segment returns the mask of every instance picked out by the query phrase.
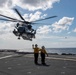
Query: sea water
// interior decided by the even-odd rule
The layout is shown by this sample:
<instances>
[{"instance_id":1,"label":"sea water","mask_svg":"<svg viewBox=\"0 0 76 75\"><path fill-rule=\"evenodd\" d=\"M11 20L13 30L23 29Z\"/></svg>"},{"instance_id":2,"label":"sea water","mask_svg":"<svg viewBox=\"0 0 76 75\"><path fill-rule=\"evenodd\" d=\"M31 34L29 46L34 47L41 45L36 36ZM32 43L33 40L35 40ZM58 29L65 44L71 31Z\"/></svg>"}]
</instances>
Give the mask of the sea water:
<instances>
[{"instance_id":1,"label":"sea water","mask_svg":"<svg viewBox=\"0 0 76 75\"><path fill-rule=\"evenodd\" d=\"M64 53L69 54L69 53L74 54L76 54L76 48L46 48L47 53L56 53L60 54ZM33 52L33 49L29 48L25 49L21 50L21 51L28 52Z\"/></svg>"},{"instance_id":2,"label":"sea water","mask_svg":"<svg viewBox=\"0 0 76 75\"><path fill-rule=\"evenodd\" d=\"M46 48L47 52L50 53L56 53L60 54L64 53L69 54L67 53L76 54L76 48Z\"/></svg>"}]
</instances>

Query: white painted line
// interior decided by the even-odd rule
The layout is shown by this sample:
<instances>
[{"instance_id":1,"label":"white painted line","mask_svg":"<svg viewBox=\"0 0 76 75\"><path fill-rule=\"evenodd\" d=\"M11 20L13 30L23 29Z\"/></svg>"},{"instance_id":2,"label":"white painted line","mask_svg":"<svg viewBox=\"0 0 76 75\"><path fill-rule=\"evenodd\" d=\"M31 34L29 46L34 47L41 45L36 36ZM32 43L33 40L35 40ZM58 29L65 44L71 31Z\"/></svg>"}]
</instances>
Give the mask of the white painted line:
<instances>
[{"instance_id":1,"label":"white painted line","mask_svg":"<svg viewBox=\"0 0 76 75\"><path fill-rule=\"evenodd\" d=\"M3 59L15 56L15 53L14 55L10 55L2 57L0 57L0 59Z\"/></svg>"},{"instance_id":2,"label":"white painted line","mask_svg":"<svg viewBox=\"0 0 76 75\"><path fill-rule=\"evenodd\" d=\"M66 58L59 58L51 57L47 57L47 59L51 59L60 60L72 61L76 61L76 59Z\"/></svg>"}]
</instances>

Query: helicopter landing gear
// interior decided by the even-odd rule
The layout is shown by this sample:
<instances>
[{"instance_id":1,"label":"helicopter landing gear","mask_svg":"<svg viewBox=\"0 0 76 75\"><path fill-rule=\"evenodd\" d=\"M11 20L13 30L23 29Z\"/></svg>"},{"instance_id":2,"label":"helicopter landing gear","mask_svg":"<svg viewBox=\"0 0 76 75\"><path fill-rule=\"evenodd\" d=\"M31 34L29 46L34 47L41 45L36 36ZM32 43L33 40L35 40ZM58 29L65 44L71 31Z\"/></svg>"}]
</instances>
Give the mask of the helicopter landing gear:
<instances>
[{"instance_id":1,"label":"helicopter landing gear","mask_svg":"<svg viewBox=\"0 0 76 75\"><path fill-rule=\"evenodd\" d=\"M36 30L35 29L34 34L36 34Z\"/></svg>"},{"instance_id":2,"label":"helicopter landing gear","mask_svg":"<svg viewBox=\"0 0 76 75\"><path fill-rule=\"evenodd\" d=\"M32 41L31 37L30 39L26 39Z\"/></svg>"},{"instance_id":3,"label":"helicopter landing gear","mask_svg":"<svg viewBox=\"0 0 76 75\"><path fill-rule=\"evenodd\" d=\"M13 34L14 32L14 36L15 34L17 37L18 33L14 28Z\"/></svg>"},{"instance_id":4,"label":"helicopter landing gear","mask_svg":"<svg viewBox=\"0 0 76 75\"><path fill-rule=\"evenodd\" d=\"M19 33L18 37L19 35L18 39L20 40L20 35L21 37L23 33Z\"/></svg>"},{"instance_id":5,"label":"helicopter landing gear","mask_svg":"<svg viewBox=\"0 0 76 75\"><path fill-rule=\"evenodd\" d=\"M17 38L20 40L20 37Z\"/></svg>"},{"instance_id":6,"label":"helicopter landing gear","mask_svg":"<svg viewBox=\"0 0 76 75\"><path fill-rule=\"evenodd\" d=\"M35 39L36 38L34 34L33 38Z\"/></svg>"}]
</instances>

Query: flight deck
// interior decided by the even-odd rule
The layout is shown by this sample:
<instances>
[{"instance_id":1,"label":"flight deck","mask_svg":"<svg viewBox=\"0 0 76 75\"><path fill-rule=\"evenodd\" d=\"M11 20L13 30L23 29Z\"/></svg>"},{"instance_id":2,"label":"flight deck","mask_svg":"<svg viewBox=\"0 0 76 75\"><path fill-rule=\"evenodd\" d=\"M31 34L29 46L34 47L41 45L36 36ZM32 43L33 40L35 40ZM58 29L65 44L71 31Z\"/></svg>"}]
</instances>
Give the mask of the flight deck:
<instances>
[{"instance_id":1,"label":"flight deck","mask_svg":"<svg viewBox=\"0 0 76 75\"><path fill-rule=\"evenodd\" d=\"M20 54L13 52L0 52L0 75L76 75L76 55L50 55L50 53L48 57L46 57L46 64L48 65L41 65L41 59L39 56L39 61L40 65L35 65L34 63L34 59L33 54Z\"/></svg>"}]
</instances>

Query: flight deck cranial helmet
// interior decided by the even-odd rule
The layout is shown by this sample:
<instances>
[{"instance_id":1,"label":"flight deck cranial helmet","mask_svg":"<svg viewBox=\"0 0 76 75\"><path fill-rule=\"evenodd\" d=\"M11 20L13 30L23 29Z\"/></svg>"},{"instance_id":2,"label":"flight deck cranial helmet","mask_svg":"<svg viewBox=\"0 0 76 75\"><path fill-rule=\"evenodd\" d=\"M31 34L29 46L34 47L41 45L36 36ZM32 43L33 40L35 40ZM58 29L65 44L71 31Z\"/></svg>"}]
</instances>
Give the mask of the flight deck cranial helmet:
<instances>
[{"instance_id":1,"label":"flight deck cranial helmet","mask_svg":"<svg viewBox=\"0 0 76 75\"><path fill-rule=\"evenodd\" d=\"M45 46L42 46L42 49L45 49Z\"/></svg>"},{"instance_id":2,"label":"flight deck cranial helmet","mask_svg":"<svg viewBox=\"0 0 76 75\"><path fill-rule=\"evenodd\" d=\"M35 46L38 46L36 43Z\"/></svg>"}]
</instances>

